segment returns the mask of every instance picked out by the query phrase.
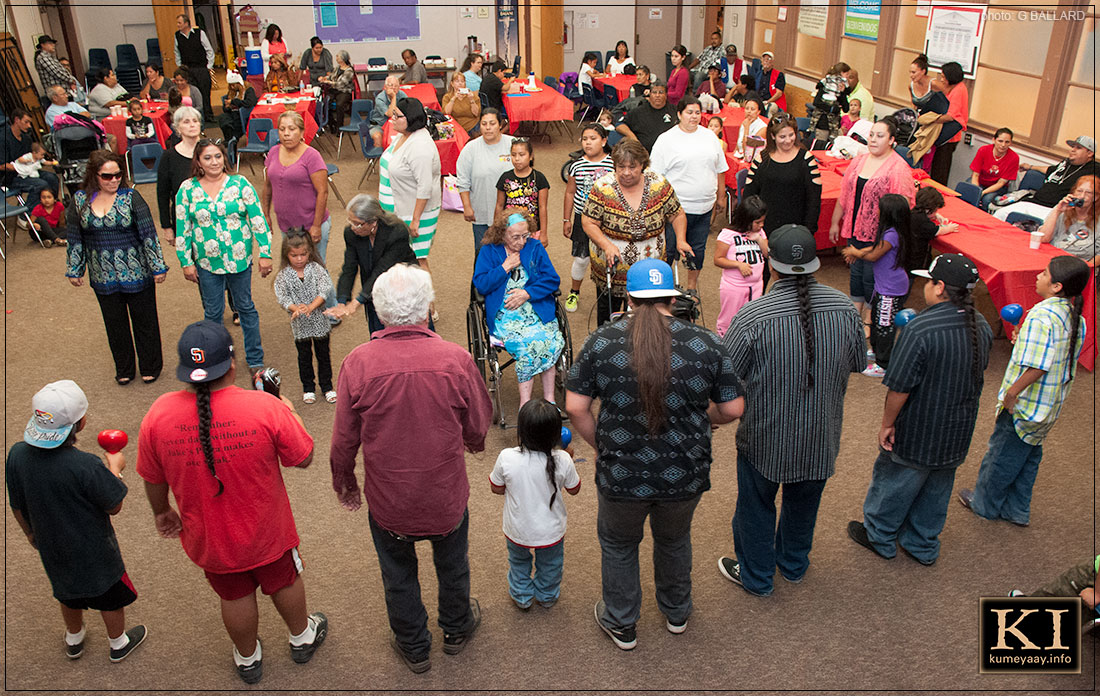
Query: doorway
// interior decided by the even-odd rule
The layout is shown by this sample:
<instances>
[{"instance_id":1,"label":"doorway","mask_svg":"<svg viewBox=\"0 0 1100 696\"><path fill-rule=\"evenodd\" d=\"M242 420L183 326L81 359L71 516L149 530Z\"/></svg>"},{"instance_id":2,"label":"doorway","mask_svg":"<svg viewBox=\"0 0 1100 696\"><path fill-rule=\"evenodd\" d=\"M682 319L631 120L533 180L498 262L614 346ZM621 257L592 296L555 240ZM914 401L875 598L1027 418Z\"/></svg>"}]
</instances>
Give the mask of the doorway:
<instances>
[{"instance_id":1,"label":"doorway","mask_svg":"<svg viewBox=\"0 0 1100 696\"><path fill-rule=\"evenodd\" d=\"M633 53L636 64L649 66L655 78L663 80L667 79L666 62L666 54L679 40L681 32L682 11L681 0L674 5L637 4L635 15L635 44Z\"/></svg>"}]
</instances>

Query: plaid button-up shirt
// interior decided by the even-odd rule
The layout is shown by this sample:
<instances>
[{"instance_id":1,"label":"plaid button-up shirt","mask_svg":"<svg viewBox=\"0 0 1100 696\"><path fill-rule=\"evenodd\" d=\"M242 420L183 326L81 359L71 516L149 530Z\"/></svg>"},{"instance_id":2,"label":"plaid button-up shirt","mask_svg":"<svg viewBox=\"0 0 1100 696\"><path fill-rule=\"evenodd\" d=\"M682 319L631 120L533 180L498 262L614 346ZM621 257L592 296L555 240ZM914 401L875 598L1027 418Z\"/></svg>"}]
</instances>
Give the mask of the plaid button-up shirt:
<instances>
[{"instance_id":1,"label":"plaid button-up shirt","mask_svg":"<svg viewBox=\"0 0 1100 696\"><path fill-rule=\"evenodd\" d=\"M44 89L54 85L61 85L67 89L77 81L70 71L63 67L54 53L39 49L35 56L35 65Z\"/></svg>"},{"instance_id":2,"label":"plaid button-up shirt","mask_svg":"<svg viewBox=\"0 0 1100 696\"><path fill-rule=\"evenodd\" d=\"M1040 445L1057 419L1076 373L1077 360L1083 344L1086 328L1084 317L1080 319L1077 344L1071 354L1070 348L1071 328L1071 306L1069 300L1057 296L1041 301L1029 311L1021 327L1007 368L998 393L997 413L1001 410L1006 392L1029 367L1043 370L1045 374L1038 380L1023 390L1017 398L1013 412L1014 427L1021 440L1030 445Z\"/></svg>"}]
</instances>

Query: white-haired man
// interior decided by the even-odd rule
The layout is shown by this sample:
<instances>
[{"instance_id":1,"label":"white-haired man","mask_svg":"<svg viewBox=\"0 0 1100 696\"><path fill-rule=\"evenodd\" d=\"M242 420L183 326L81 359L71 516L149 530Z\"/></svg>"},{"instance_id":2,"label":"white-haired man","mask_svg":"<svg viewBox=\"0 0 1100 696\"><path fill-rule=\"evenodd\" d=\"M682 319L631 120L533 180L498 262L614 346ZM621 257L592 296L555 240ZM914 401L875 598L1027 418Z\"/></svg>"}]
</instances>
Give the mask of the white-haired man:
<instances>
[{"instance_id":1,"label":"white-haired man","mask_svg":"<svg viewBox=\"0 0 1100 696\"><path fill-rule=\"evenodd\" d=\"M343 362L338 379L338 397L330 456L333 485L341 504L351 512L361 507L361 494L355 474L356 453L361 447L370 531L379 558L394 649L413 673L430 670L431 638L417 574L416 541L431 541L439 588L438 623L444 633L444 653L460 653L481 622L480 606L470 595L467 504L469 488L463 451L482 452L492 410L484 383L469 353L428 330L429 307L434 298L430 274L414 265L397 264L378 277L372 288L372 302L384 328L351 352Z\"/></svg>"}]
</instances>

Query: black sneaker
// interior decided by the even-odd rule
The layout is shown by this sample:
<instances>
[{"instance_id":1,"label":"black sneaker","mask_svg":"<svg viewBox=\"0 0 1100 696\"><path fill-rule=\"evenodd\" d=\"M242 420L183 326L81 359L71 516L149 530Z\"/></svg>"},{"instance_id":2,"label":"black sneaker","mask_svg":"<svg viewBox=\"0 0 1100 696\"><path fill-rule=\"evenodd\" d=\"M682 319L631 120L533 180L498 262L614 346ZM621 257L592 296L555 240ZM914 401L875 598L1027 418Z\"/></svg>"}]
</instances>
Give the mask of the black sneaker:
<instances>
[{"instance_id":1,"label":"black sneaker","mask_svg":"<svg viewBox=\"0 0 1100 696\"><path fill-rule=\"evenodd\" d=\"M854 521L849 521L847 528L847 533L850 538L858 544L870 550L880 557L889 560L893 558L882 554L873 544L869 538L865 527L862 522Z\"/></svg>"},{"instance_id":2,"label":"black sneaker","mask_svg":"<svg viewBox=\"0 0 1100 696\"><path fill-rule=\"evenodd\" d=\"M241 680L248 684L254 684L259 682L263 676L262 655L262 645L257 638L257 645L259 650L261 650L261 658L247 666L236 665L236 669L237 673Z\"/></svg>"},{"instance_id":3,"label":"black sneaker","mask_svg":"<svg viewBox=\"0 0 1100 696\"><path fill-rule=\"evenodd\" d=\"M666 617L666 627L669 632L676 635L684 633L687 627L687 621L686 617L681 623L675 623Z\"/></svg>"},{"instance_id":4,"label":"black sneaker","mask_svg":"<svg viewBox=\"0 0 1100 696\"><path fill-rule=\"evenodd\" d=\"M418 661L411 658L406 654L397 641L395 634L391 632L390 642L395 651L410 670L417 674L421 674L431 669L430 656Z\"/></svg>"},{"instance_id":5,"label":"black sneaker","mask_svg":"<svg viewBox=\"0 0 1100 696\"><path fill-rule=\"evenodd\" d=\"M66 650L66 656L71 660L79 659L83 654L85 641L81 639L81 642L75 645L65 644Z\"/></svg>"},{"instance_id":6,"label":"black sneaker","mask_svg":"<svg viewBox=\"0 0 1100 696\"><path fill-rule=\"evenodd\" d=\"M322 612L314 612L307 617L315 624L315 639L310 643L297 646L291 645L290 649L292 658L295 663L302 664L309 662L318 648L322 645L327 636L328 622L327 618Z\"/></svg>"},{"instance_id":7,"label":"black sneaker","mask_svg":"<svg viewBox=\"0 0 1100 696\"><path fill-rule=\"evenodd\" d=\"M464 648L481 623L481 613L479 603L476 598L470 598L470 609L474 622L473 626L465 632L460 634L444 634L444 639L443 650L446 654L453 655L460 653Z\"/></svg>"},{"instance_id":8,"label":"black sneaker","mask_svg":"<svg viewBox=\"0 0 1100 696\"><path fill-rule=\"evenodd\" d=\"M130 640L123 648L110 650L110 661L117 663L123 660L144 641L147 635L147 628L143 625L138 625L126 631L125 634Z\"/></svg>"},{"instance_id":9,"label":"black sneaker","mask_svg":"<svg viewBox=\"0 0 1100 696\"><path fill-rule=\"evenodd\" d=\"M772 593L758 593L744 586L741 576L740 566L739 563L728 557L723 556L718 559L718 566L722 575L732 582L738 585L748 593L755 596L762 597L768 596Z\"/></svg>"},{"instance_id":10,"label":"black sneaker","mask_svg":"<svg viewBox=\"0 0 1100 696\"><path fill-rule=\"evenodd\" d=\"M972 510L973 490L963 488L958 491L957 496L960 503L966 508Z\"/></svg>"},{"instance_id":11,"label":"black sneaker","mask_svg":"<svg viewBox=\"0 0 1100 696\"><path fill-rule=\"evenodd\" d=\"M632 625L618 629L613 629L608 627L602 622L601 617L605 608L605 602L601 599L595 605L594 614L596 622L599 626L611 639L616 646L622 650L626 651L635 649L637 643L636 634L636 627Z\"/></svg>"}]
</instances>

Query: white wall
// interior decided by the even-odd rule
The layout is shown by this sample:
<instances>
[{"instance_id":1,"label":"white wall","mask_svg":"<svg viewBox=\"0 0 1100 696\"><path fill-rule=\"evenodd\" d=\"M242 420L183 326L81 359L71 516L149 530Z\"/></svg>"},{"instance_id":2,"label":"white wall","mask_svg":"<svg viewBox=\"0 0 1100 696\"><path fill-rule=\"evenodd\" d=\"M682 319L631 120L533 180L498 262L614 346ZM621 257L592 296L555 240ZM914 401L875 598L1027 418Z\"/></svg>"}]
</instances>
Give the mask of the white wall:
<instances>
[{"instance_id":1,"label":"white wall","mask_svg":"<svg viewBox=\"0 0 1100 696\"><path fill-rule=\"evenodd\" d=\"M476 3L447 0L445 4L420 5L420 40L395 42L350 42L325 44L331 51L347 49L354 63L364 63L371 56L385 56L390 63L401 63L401 50L409 48L420 57L432 54L455 58L460 63L465 56L466 36L476 35L479 41L495 53L496 41L495 5L488 6L488 18L478 19ZM306 0L297 5L281 5L252 2L253 7L262 21L267 20L278 25L283 30L289 50L297 57L309 46L309 40L315 33L312 3ZM462 18L460 8L466 6L474 8L473 18Z\"/></svg>"},{"instance_id":2,"label":"white wall","mask_svg":"<svg viewBox=\"0 0 1100 696\"><path fill-rule=\"evenodd\" d=\"M111 0L111 5L101 5L97 3L72 3L73 14L80 45L79 50L86 64L89 48L102 48L108 51L113 65L116 61L116 44L133 43L136 47L139 59L145 61L147 57L146 39L156 37L155 20L150 0Z\"/></svg>"},{"instance_id":3,"label":"white wall","mask_svg":"<svg viewBox=\"0 0 1100 696\"><path fill-rule=\"evenodd\" d=\"M746 31L745 25L747 12L745 7L740 5L726 5L724 15L724 25L723 40L724 44L735 44L738 48L739 54L744 54Z\"/></svg>"},{"instance_id":4,"label":"white wall","mask_svg":"<svg viewBox=\"0 0 1100 696\"><path fill-rule=\"evenodd\" d=\"M564 54L564 71L578 71L583 53L589 50L599 51L602 61L607 51L612 49L619 40L626 41L633 52L635 36L635 9L633 0L608 0L604 3L595 4L573 0L564 0L563 10L574 12L574 52ZM586 22L581 20L581 14L588 16L596 15L599 28L589 28Z\"/></svg>"}]
</instances>

